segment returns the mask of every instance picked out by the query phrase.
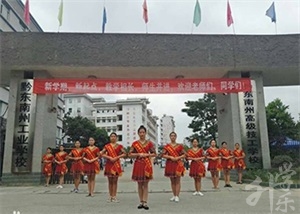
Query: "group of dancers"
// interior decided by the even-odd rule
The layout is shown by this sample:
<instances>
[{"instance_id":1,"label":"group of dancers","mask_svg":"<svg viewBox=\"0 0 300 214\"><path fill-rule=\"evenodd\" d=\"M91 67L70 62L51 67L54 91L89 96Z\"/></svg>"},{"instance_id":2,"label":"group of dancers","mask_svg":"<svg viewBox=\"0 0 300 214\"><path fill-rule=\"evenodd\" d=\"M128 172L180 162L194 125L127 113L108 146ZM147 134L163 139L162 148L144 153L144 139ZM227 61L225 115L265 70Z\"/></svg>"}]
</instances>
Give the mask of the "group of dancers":
<instances>
[{"instance_id":1,"label":"group of dancers","mask_svg":"<svg viewBox=\"0 0 300 214\"><path fill-rule=\"evenodd\" d=\"M117 191L118 179L122 174L122 169L120 159L127 157L135 159L132 172L132 180L137 182L138 192L140 203L136 208L148 210L148 183L153 177L153 168L152 159L157 156L154 144L150 141L145 139L147 130L144 126L140 126L138 130L139 140L133 142L128 155L121 144L117 144L117 133L110 133L110 142L104 146L102 151L94 145L96 140L92 137L89 138L89 146L81 149L79 140L75 142L75 147L68 155L64 150L63 146L59 147L60 151L53 156L51 153L51 148L48 148L42 160L43 166L43 172L46 182L45 186L49 185L50 178L52 174L52 164L56 162L55 174L59 175L59 184L56 188L63 188L64 175L69 171L66 165L66 161L72 161L70 172L74 178L74 183L75 187L73 191L77 193L80 182L81 175L85 174L88 178L88 193L87 197L93 197L95 186L95 177L100 171L99 158L102 157L107 159L104 171L104 175L108 178L109 197L107 202L120 202L116 197ZM246 168L244 160L245 154L240 148L239 142L235 144L235 151L228 151L226 142L222 142L222 148L217 149L215 140L210 140L210 147L206 152L200 147L197 139L192 139L192 148L185 152L183 145L176 142L177 136L175 132L170 132L170 143L164 146L162 152L159 156L166 159L165 176L170 178L172 191L173 195L170 201L179 202L179 196L181 185L180 179L185 174L184 159L191 161L189 176L194 179L195 191L193 195L198 195L203 196L201 189L201 178L205 177L206 169L203 160L208 159L208 169L211 173L213 188L218 189L219 181L219 172L223 170L225 183L225 187L231 187L230 182L230 170L235 168L238 173L238 184L242 184L242 171Z\"/></svg>"}]
</instances>

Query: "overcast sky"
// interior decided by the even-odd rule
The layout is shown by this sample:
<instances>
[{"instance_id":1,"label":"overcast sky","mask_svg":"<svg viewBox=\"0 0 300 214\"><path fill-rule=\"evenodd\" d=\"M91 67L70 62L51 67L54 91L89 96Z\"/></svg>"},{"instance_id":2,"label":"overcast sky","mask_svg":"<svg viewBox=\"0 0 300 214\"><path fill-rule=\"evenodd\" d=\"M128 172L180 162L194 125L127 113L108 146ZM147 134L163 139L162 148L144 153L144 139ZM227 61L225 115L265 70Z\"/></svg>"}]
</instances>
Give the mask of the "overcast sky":
<instances>
[{"instance_id":1,"label":"overcast sky","mask_svg":"<svg viewBox=\"0 0 300 214\"><path fill-rule=\"evenodd\" d=\"M142 18L142 6L143 0L106 0L105 2L102 0L64 0L63 24L59 30L61 32L72 32L101 33L103 4L105 5L107 13L107 18L106 33L146 33L146 27ZM171 33L190 34L193 30L193 34L233 34L233 27L227 27L226 22L226 12L227 0L199 0L202 14L200 24L197 28L192 25L194 7L196 0L147 0L149 21L147 28L149 33ZM269 17L265 16L266 11L274 0L230 0L231 9L234 22L235 34L276 34L275 25ZM148 108L152 109L154 114L160 117L165 114L174 116L178 138L178 142L193 133L187 127L191 120L186 114L181 113L181 109L185 107L184 102L188 100L196 100L204 95L200 94L190 95L183 94L181 95L141 95L141 97L148 97L151 103ZM277 34L285 34L300 33L300 0L275 0L275 6L277 21ZM58 32L58 21L57 17L60 0L30 0L30 12L45 32ZM273 87L265 88L265 94L266 104L277 98L281 99L285 105L289 105L289 111L296 121L299 119L300 107L300 86L294 86L292 87ZM111 95L105 96L106 100L125 99L128 97L137 97L138 95Z\"/></svg>"}]
</instances>

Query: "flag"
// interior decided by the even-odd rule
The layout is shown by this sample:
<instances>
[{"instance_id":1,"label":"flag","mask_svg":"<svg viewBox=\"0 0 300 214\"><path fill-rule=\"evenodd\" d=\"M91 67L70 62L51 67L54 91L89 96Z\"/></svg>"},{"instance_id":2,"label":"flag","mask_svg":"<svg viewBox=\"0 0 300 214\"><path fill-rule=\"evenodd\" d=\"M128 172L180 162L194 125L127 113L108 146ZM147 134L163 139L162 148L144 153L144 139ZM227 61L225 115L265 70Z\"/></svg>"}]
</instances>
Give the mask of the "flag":
<instances>
[{"instance_id":1,"label":"flag","mask_svg":"<svg viewBox=\"0 0 300 214\"><path fill-rule=\"evenodd\" d=\"M103 13L102 28L102 33L106 32L105 31L105 26L107 22L106 10L105 6L103 9Z\"/></svg>"},{"instance_id":2,"label":"flag","mask_svg":"<svg viewBox=\"0 0 300 214\"><path fill-rule=\"evenodd\" d=\"M144 0L143 7L142 5L143 9L143 18L146 24L147 22L148 24L148 13L147 4L146 0Z\"/></svg>"},{"instance_id":3,"label":"flag","mask_svg":"<svg viewBox=\"0 0 300 214\"><path fill-rule=\"evenodd\" d=\"M63 0L61 0L61 2L59 8L58 16L59 26L62 26L63 16Z\"/></svg>"},{"instance_id":4,"label":"flag","mask_svg":"<svg viewBox=\"0 0 300 214\"><path fill-rule=\"evenodd\" d=\"M199 0L197 0L195 5L194 12L193 22L197 28L197 25L198 27L201 21L201 10L200 5L198 1Z\"/></svg>"},{"instance_id":5,"label":"flag","mask_svg":"<svg viewBox=\"0 0 300 214\"><path fill-rule=\"evenodd\" d=\"M30 24L30 17L29 4L29 0L26 0L24 11L24 19L27 26Z\"/></svg>"},{"instance_id":6,"label":"flag","mask_svg":"<svg viewBox=\"0 0 300 214\"><path fill-rule=\"evenodd\" d=\"M266 12L266 16L270 17L272 22L275 22L276 24L276 19L275 6L274 1L272 4Z\"/></svg>"},{"instance_id":7,"label":"flag","mask_svg":"<svg viewBox=\"0 0 300 214\"><path fill-rule=\"evenodd\" d=\"M232 23L233 25L233 19L230 6L229 1L227 1L227 24L228 28Z\"/></svg>"}]
</instances>

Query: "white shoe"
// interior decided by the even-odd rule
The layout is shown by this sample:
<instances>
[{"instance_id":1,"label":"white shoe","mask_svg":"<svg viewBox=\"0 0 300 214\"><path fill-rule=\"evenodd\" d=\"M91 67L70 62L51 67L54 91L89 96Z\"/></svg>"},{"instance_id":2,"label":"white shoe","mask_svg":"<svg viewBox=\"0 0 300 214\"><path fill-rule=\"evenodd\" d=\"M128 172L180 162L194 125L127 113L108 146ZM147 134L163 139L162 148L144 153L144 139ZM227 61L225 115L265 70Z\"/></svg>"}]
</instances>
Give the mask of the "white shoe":
<instances>
[{"instance_id":1,"label":"white shoe","mask_svg":"<svg viewBox=\"0 0 300 214\"><path fill-rule=\"evenodd\" d=\"M199 191L198 194L198 195L203 196L205 195L203 193Z\"/></svg>"},{"instance_id":2,"label":"white shoe","mask_svg":"<svg viewBox=\"0 0 300 214\"><path fill-rule=\"evenodd\" d=\"M64 188L63 187L62 185L59 185L55 188L60 189Z\"/></svg>"},{"instance_id":3,"label":"white shoe","mask_svg":"<svg viewBox=\"0 0 300 214\"><path fill-rule=\"evenodd\" d=\"M177 196L176 195L174 200L177 204L179 201L179 197Z\"/></svg>"},{"instance_id":4,"label":"white shoe","mask_svg":"<svg viewBox=\"0 0 300 214\"><path fill-rule=\"evenodd\" d=\"M175 201L176 196L172 196L174 197L170 198L170 201Z\"/></svg>"},{"instance_id":5,"label":"white shoe","mask_svg":"<svg viewBox=\"0 0 300 214\"><path fill-rule=\"evenodd\" d=\"M192 194L194 196L198 195L198 192L196 191Z\"/></svg>"}]
</instances>

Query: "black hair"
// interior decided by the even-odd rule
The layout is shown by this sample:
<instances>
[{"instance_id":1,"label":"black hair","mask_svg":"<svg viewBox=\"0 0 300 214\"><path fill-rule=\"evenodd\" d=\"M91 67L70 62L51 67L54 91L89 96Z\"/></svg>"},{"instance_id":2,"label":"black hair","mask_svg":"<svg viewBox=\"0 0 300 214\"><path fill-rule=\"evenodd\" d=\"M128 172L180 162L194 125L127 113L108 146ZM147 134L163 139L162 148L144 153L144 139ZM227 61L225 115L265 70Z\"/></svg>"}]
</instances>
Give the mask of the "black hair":
<instances>
[{"instance_id":1,"label":"black hair","mask_svg":"<svg viewBox=\"0 0 300 214\"><path fill-rule=\"evenodd\" d=\"M138 128L138 134L140 131L141 130L143 129L146 133L147 132L146 128L142 125Z\"/></svg>"},{"instance_id":2,"label":"black hair","mask_svg":"<svg viewBox=\"0 0 300 214\"><path fill-rule=\"evenodd\" d=\"M51 147L47 147L47 151L48 149L52 151Z\"/></svg>"},{"instance_id":3,"label":"black hair","mask_svg":"<svg viewBox=\"0 0 300 214\"><path fill-rule=\"evenodd\" d=\"M221 145L226 144L227 146L227 142L223 141L221 144Z\"/></svg>"},{"instance_id":4,"label":"black hair","mask_svg":"<svg viewBox=\"0 0 300 214\"><path fill-rule=\"evenodd\" d=\"M117 137L119 136L114 132L113 131L110 135L110 136L115 135Z\"/></svg>"},{"instance_id":5,"label":"black hair","mask_svg":"<svg viewBox=\"0 0 300 214\"><path fill-rule=\"evenodd\" d=\"M191 142L193 142L195 140L199 143L198 139L197 138L193 138Z\"/></svg>"},{"instance_id":6,"label":"black hair","mask_svg":"<svg viewBox=\"0 0 300 214\"><path fill-rule=\"evenodd\" d=\"M176 134L174 135L177 136L176 132L172 131L169 135L170 137L172 134Z\"/></svg>"},{"instance_id":7,"label":"black hair","mask_svg":"<svg viewBox=\"0 0 300 214\"><path fill-rule=\"evenodd\" d=\"M211 146L212 141L215 141L215 139L211 139L209 143Z\"/></svg>"},{"instance_id":8,"label":"black hair","mask_svg":"<svg viewBox=\"0 0 300 214\"><path fill-rule=\"evenodd\" d=\"M239 145L240 147L240 144L239 143L235 143L235 145Z\"/></svg>"}]
</instances>

